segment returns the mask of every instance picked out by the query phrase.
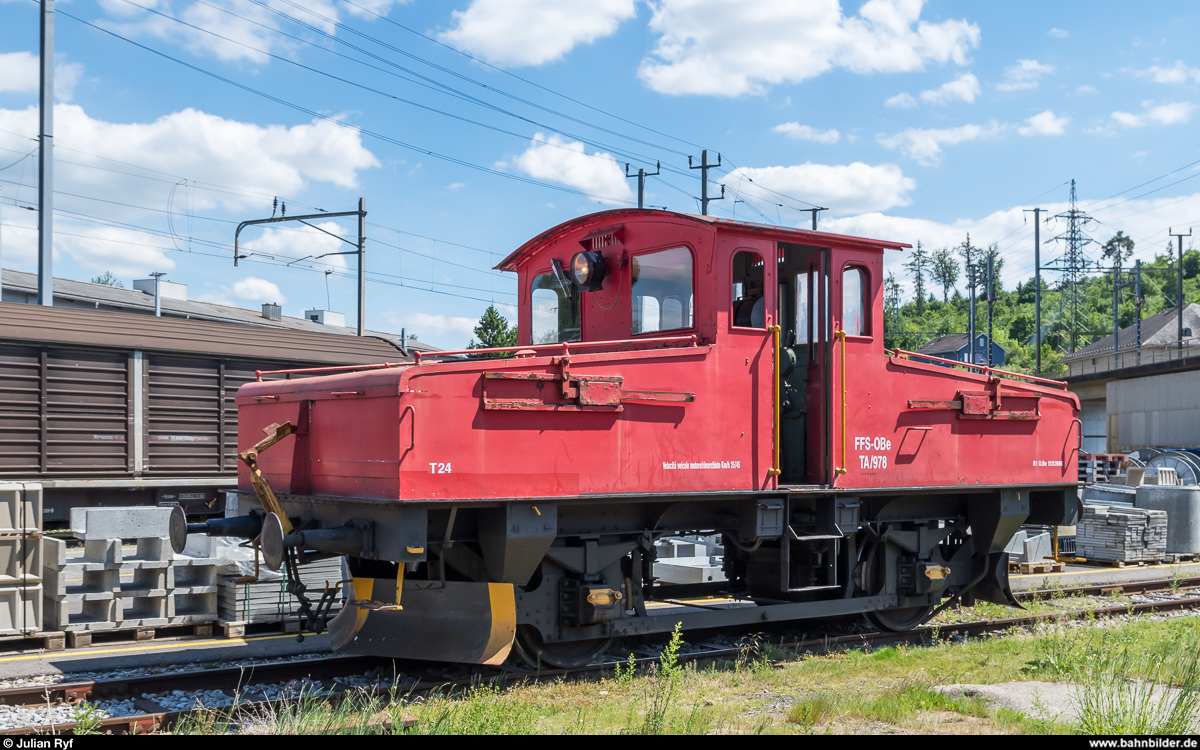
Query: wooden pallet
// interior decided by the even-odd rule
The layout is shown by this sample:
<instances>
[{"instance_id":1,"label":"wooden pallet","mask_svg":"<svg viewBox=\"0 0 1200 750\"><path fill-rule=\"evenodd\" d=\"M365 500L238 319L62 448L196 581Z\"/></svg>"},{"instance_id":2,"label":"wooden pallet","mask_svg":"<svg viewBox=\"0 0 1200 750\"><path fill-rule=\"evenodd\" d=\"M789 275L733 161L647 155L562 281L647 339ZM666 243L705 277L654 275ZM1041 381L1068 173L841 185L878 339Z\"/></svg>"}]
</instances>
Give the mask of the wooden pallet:
<instances>
[{"instance_id":1,"label":"wooden pallet","mask_svg":"<svg viewBox=\"0 0 1200 750\"><path fill-rule=\"evenodd\" d=\"M1011 564L1011 569L1015 572L1022 574L1057 573L1065 571L1065 563L1048 560L1033 562L1020 562Z\"/></svg>"},{"instance_id":2,"label":"wooden pallet","mask_svg":"<svg viewBox=\"0 0 1200 750\"><path fill-rule=\"evenodd\" d=\"M78 630L65 632L67 648L82 648L90 646L95 642L104 642L123 641L142 642L154 640L158 638L179 637L212 638L214 622L206 622L147 627L139 627L123 629L99 630Z\"/></svg>"},{"instance_id":3,"label":"wooden pallet","mask_svg":"<svg viewBox=\"0 0 1200 750\"><path fill-rule=\"evenodd\" d=\"M255 635L284 634L296 634L300 632L300 620L292 615L279 620L269 621L220 621L219 624L225 638L242 638ZM329 619L333 617L332 612Z\"/></svg>"},{"instance_id":4,"label":"wooden pallet","mask_svg":"<svg viewBox=\"0 0 1200 750\"><path fill-rule=\"evenodd\" d=\"M1168 553L1164 559L1163 562L1172 564L1194 562L1200 561L1200 554L1192 553Z\"/></svg>"},{"instance_id":5,"label":"wooden pallet","mask_svg":"<svg viewBox=\"0 0 1200 750\"><path fill-rule=\"evenodd\" d=\"M1129 568L1144 567L1152 564L1156 564L1160 561L1129 561L1101 560L1090 558L1086 559L1087 564L1092 565L1117 568Z\"/></svg>"},{"instance_id":6,"label":"wooden pallet","mask_svg":"<svg viewBox=\"0 0 1200 750\"><path fill-rule=\"evenodd\" d=\"M28 634L19 634L0 637L0 652L41 649L47 651L63 651L66 647L66 634L61 631L34 631Z\"/></svg>"}]
</instances>

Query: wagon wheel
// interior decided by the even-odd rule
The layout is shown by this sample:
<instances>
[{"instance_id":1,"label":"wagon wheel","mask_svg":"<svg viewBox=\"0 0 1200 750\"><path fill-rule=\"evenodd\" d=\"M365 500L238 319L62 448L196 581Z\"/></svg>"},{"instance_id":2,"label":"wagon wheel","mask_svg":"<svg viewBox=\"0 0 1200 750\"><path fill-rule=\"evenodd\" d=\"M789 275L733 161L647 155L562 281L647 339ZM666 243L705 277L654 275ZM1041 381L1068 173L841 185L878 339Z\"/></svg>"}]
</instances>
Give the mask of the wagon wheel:
<instances>
[{"instance_id":1,"label":"wagon wheel","mask_svg":"<svg viewBox=\"0 0 1200 750\"><path fill-rule=\"evenodd\" d=\"M575 668L594 662L611 644L614 639L610 638L545 643L536 627L528 625L519 625L515 641L515 650L522 661L532 668L549 666L561 668Z\"/></svg>"},{"instance_id":2,"label":"wagon wheel","mask_svg":"<svg viewBox=\"0 0 1200 750\"><path fill-rule=\"evenodd\" d=\"M872 626L881 631L898 632L913 630L928 620L934 609L933 604L923 606L873 611L864 613L864 617ZM882 591L885 577L886 563L884 552L885 544L874 539L867 539L860 553L860 566L863 596L873 596Z\"/></svg>"}]
</instances>

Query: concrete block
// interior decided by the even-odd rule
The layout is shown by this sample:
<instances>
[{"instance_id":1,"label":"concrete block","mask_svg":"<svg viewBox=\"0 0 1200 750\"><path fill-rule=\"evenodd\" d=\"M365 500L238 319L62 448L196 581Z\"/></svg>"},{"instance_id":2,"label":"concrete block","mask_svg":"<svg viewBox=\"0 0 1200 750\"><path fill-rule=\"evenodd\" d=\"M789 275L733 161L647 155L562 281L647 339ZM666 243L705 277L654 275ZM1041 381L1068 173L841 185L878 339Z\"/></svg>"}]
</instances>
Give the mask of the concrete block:
<instances>
[{"instance_id":1,"label":"concrete block","mask_svg":"<svg viewBox=\"0 0 1200 750\"><path fill-rule=\"evenodd\" d=\"M215 621L218 616L218 595L215 589L211 592L205 593L191 593L183 594L177 593L172 596L171 609L168 616L173 625L188 622Z\"/></svg>"},{"instance_id":2,"label":"concrete block","mask_svg":"<svg viewBox=\"0 0 1200 750\"><path fill-rule=\"evenodd\" d=\"M0 482L0 532L7 531L22 533L40 530L42 515L42 485L37 483Z\"/></svg>"},{"instance_id":3,"label":"concrete block","mask_svg":"<svg viewBox=\"0 0 1200 750\"><path fill-rule=\"evenodd\" d=\"M132 579L120 582L120 594L123 599L130 596L135 597L160 597L167 596L173 589L173 570L169 567L139 567L132 570Z\"/></svg>"},{"instance_id":4,"label":"concrete block","mask_svg":"<svg viewBox=\"0 0 1200 750\"><path fill-rule=\"evenodd\" d=\"M653 575L664 583L701 583L727 580L720 564L712 564L710 556L688 558L676 558L668 563L656 562L653 567Z\"/></svg>"},{"instance_id":5,"label":"concrete block","mask_svg":"<svg viewBox=\"0 0 1200 750\"><path fill-rule=\"evenodd\" d=\"M41 581L43 564L43 548L39 538L32 535L24 534L18 536L0 536L0 587L18 583L32 584Z\"/></svg>"},{"instance_id":6,"label":"concrete block","mask_svg":"<svg viewBox=\"0 0 1200 750\"><path fill-rule=\"evenodd\" d=\"M68 599L78 601L97 599L112 599L120 589L119 570L108 568L90 568L85 564L69 564L60 568L52 568L48 567L44 569L44 588L46 597L54 599Z\"/></svg>"},{"instance_id":7,"label":"concrete block","mask_svg":"<svg viewBox=\"0 0 1200 750\"><path fill-rule=\"evenodd\" d=\"M168 616L171 604L171 597L169 593L155 594L143 596L139 595L126 599L122 598L120 605L120 616L119 627L123 629L135 627L157 627L169 624Z\"/></svg>"},{"instance_id":8,"label":"concrete block","mask_svg":"<svg viewBox=\"0 0 1200 750\"><path fill-rule=\"evenodd\" d=\"M18 587L0 587L0 635L10 635L25 634L43 629L43 594L41 585L27 585Z\"/></svg>"},{"instance_id":9,"label":"concrete block","mask_svg":"<svg viewBox=\"0 0 1200 750\"><path fill-rule=\"evenodd\" d=\"M47 597L44 600L44 625L46 629L67 631L82 630L109 630L117 628L117 602L115 598L79 602L58 600Z\"/></svg>"},{"instance_id":10,"label":"concrete block","mask_svg":"<svg viewBox=\"0 0 1200 750\"><path fill-rule=\"evenodd\" d=\"M71 509L71 531L77 538L85 540L102 539L131 539L147 537L169 537L169 524L172 507L85 507Z\"/></svg>"}]
</instances>

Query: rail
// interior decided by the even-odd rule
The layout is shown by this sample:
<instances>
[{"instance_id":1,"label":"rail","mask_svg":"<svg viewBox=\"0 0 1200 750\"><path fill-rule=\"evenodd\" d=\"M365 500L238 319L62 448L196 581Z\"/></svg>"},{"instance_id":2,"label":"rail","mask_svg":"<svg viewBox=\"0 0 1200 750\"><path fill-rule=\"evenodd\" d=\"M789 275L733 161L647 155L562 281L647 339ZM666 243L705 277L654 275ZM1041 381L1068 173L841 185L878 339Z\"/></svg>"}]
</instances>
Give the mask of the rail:
<instances>
[{"instance_id":1,"label":"rail","mask_svg":"<svg viewBox=\"0 0 1200 750\"><path fill-rule=\"evenodd\" d=\"M979 371L985 375L992 374L1008 378L1019 379L1067 390L1067 383L1063 381L1048 379L1014 372L992 367L938 357L900 349L893 349L891 355L902 358L926 360L936 363L943 363L959 367L968 368Z\"/></svg>"},{"instance_id":2,"label":"rail","mask_svg":"<svg viewBox=\"0 0 1200 750\"><path fill-rule=\"evenodd\" d=\"M457 356L530 351L536 353L544 351L551 353L560 349L564 356L569 355L572 348L587 347L591 348L609 346L634 344L689 343L693 346L698 345L698 337L694 334L682 336L598 341L578 341L524 346L496 347L431 352L423 353L413 350L414 363L420 365L422 358L437 358L449 356Z\"/></svg>"},{"instance_id":3,"label":"rail","mask_svg":"<svg viewBox=\"0 0 1200 750\"><path fill-rule=\"evenodd\" d=\"M256 369L256 380L261 383L264 375L279 375L306 374L328 372L343 372L382 369L404 366L409 363L399 363L385 362L380 363L361 365L333 366L309 368L300 368L262 371Z\"/></svg>"}]
</instances>

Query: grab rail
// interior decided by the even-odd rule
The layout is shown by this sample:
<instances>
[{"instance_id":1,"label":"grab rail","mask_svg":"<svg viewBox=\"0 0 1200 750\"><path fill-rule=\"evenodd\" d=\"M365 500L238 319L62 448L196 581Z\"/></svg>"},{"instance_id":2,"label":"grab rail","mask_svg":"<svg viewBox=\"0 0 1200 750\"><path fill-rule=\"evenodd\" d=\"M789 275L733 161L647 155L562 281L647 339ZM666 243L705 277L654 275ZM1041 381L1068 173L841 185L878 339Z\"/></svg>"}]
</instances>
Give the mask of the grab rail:
<instances>
[{"instance_id":1,"label":"grab rail","mask_svg":"<svg viewBox=\"0 0 1200 750\"><path fill-rule=\"evenodd\" d=\"M698 337L694 334L684 336L598 341L580 341L524 346L496 347L430 352L422 353L413 349L414 363L419 365L422 359L439 357L529 351L536 353L543 350L562 350L563 355L569 355L572 347L594 347L624 344L650 344L676 342L688 342L693 346L697 345Z\"/></svg>"},{"instance_id":2,"label":"grab rail","mask_svg":"<svg viewBox=\"0 0 1200 750\"><path fill-rule=\"evenodd\" d=\"M895 355L905 355L919 358L923 360L930 360L936 363L942 363L979 370L984 374L995 374L1007 377L1021 379L1060 388L1067 390L1067 383L1063 381L1048 379L1014 372L988 366L955 360L951 360L931 355L898 349L890 350Z\"/></svg>"}]
</instances>

